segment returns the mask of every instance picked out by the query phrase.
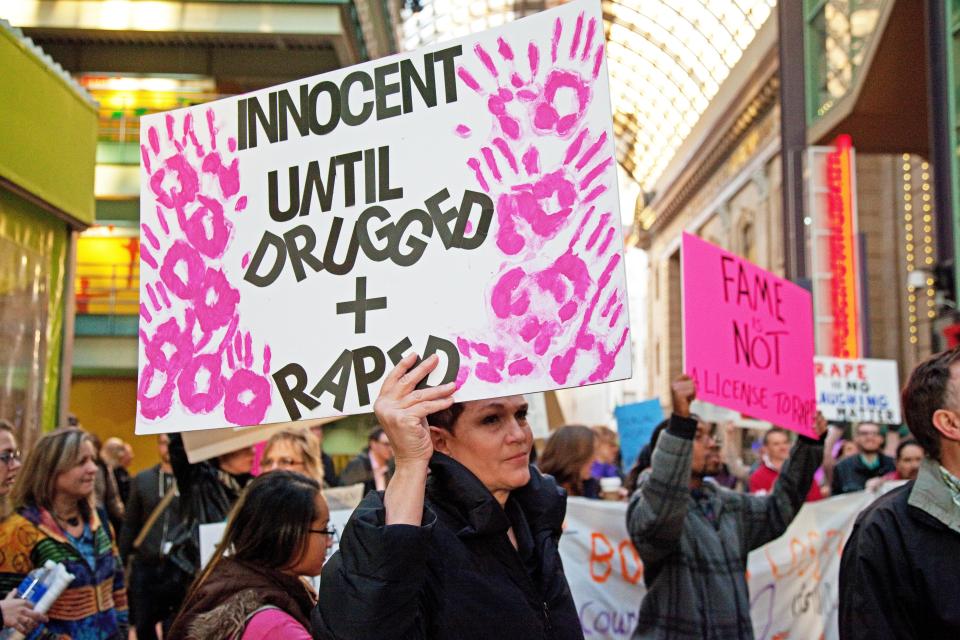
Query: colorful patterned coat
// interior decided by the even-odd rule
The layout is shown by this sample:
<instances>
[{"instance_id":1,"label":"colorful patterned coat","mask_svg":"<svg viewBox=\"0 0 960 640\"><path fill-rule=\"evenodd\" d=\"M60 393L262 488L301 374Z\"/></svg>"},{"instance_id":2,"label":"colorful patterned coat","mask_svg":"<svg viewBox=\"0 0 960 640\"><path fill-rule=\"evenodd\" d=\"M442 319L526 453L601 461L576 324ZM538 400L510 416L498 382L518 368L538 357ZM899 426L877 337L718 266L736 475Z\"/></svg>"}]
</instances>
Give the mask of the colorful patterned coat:
<instances>
[{"instance_id":1,"label":"colorful patterned coat","mask_svg":"<svg viewBox=\"0 0 960 640\"><path fill-rule=\"evenodd\" d=\"M44 564L46 560L62 562L75 579L48 612L49 619L43 638L62 640L113 640L127 637L128 622L127 599L122 567L109 525L104 526L95 510L90 527L93 531L95 564L91 567L69 540L49 512L41 508L27 507L10 516L0 526L0 593L6 593L15 588L29 571Z\"/></svg>"}]
</instances>

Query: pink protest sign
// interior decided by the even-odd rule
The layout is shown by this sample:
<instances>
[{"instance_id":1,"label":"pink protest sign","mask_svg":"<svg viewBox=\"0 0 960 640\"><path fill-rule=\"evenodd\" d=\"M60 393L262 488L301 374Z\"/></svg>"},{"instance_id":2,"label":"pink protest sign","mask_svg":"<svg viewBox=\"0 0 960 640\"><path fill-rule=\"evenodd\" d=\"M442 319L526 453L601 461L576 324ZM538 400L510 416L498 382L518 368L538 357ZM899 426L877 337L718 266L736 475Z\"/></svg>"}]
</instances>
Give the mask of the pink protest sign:
<instances>
[{"instance_id":1,"label":"pink protest sign","mask_svg":"<svg viewBox=\"0 0 960 640\"><path fill-rule=\"evenodd\" d=\"M814 349L812 298L808 291L686 232L682 240L685 372L696 381L699 399L730 408L806 435L811 435L816 410L813 361Z\"/></svg>"}]
</instances>

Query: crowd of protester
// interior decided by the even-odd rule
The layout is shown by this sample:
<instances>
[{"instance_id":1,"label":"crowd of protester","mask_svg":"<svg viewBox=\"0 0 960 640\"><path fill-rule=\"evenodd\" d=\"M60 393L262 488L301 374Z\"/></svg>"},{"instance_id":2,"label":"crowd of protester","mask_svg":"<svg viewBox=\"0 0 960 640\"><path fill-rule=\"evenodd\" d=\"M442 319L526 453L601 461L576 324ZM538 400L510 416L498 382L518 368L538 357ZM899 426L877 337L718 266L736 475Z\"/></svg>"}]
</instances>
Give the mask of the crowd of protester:
<instances>
[{"instance_id":1,"label":"crowd of protester","mask_svg":"<svg viewBox=\"0 0 960 640\"><path fill-rule=\"evenodd\" d=\"M159 463L131 477L132 447L116 438L100 441L75 424L44 435L23 459L11 424L0 420L0 583L3 626L27 635L40 624L45 638L122 639L132 627L140 640L202 638L217 640L415 638L490 638L491 614L508 638L583 638L558 549L568 496L627 501L626 527L642 561L647 594L638 604L636 638L753 638L746 570L748 552L782 535L804 502L901 482L861 514L843 552L840 589L840 633L843 638L960 638L957 557L960 541L960 350L932 356L912 373L902 396L909 433L869 422L832 426L818 413L812 438L773 427L760 432L707 422L691 411L697 388L685 375L671 385L671 416L658 425L632 465L622 463L616 430L568 424L535 443L522 396L454 403L455 384L418 390L415 386L437 366L437 358L402 360L386 379L374 407L379 425L368 434L367 446L337 474L332 460L322 449L323 426L276 430L262 447L255 479L255 451L248 447L204 461L190 462L180 435L158 436ZM48 560L63 563L75 579L46 614L37 612L14 591L25 575ZM339 542L324 491L361 484L364 493ZM227 522L213 558L201 563L199 526Z\"/></svg>"}]
</instances>

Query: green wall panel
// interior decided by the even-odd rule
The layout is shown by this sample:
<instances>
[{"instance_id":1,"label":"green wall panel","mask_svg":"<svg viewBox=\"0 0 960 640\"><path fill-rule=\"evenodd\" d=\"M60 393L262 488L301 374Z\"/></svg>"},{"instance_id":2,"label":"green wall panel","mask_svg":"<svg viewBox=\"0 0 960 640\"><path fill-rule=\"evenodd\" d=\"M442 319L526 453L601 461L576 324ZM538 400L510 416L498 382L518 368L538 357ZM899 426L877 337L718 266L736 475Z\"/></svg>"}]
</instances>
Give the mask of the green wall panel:
<instances>
[{"instance_id":1,"label":"green wall panel","mask_svg":"<svg viewBox=\"0 0 960 640\"><path fill-rule=\"evenodd\" d=\"M97 128L97 114L94 106L79 95L10 31L0 28L0 165L0 176L86 224L92 224L94 217L94 174Z\"/></svg>"}]
</instances>

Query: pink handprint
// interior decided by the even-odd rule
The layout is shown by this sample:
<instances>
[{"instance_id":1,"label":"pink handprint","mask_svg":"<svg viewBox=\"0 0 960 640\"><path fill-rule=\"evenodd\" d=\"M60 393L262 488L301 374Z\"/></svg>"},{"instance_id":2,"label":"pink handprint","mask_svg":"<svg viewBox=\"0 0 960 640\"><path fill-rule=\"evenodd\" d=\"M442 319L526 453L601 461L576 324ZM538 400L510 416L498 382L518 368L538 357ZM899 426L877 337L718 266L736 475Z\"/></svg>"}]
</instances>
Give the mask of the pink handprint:
<instances>
[{"instance_id":1,"label":"pink handprint","mask_svg":"<svg viewBox=\"0 0 960 640\"><path fill-rule=\"evenodd\" d=\"M532 243L531 249L538 249L565 228L572 213L581 205L588 205L609 189L601 178L613 165L613 156L603 156L591 166L596 156L607 143L607 133L602 133L594 140L589 138L589 130L583 129L569 145L560 164L545 172L541 170L539 149L531 143L522 156L523 178L512 147L504 138L495 137L490 146L481 147L480 154L484 158L485 168L476 157L468 158L467 163L474 171L478 183L484 191L503 190L496 200L497 230L497 245L506 255L515 255ZM514 183L508 190L498 186L508 180ZM501 163L510 171L505 178ZM516 183L526 177L533 181Z\"/></svg>"},{"instance_id":2,"label":"pink handprint","mask_svg":"<svg viewBox=\"0 0 960 640\"><path fill-rule=\"evenodd\" d=\"M474 53L489 78L482 81L464 65L456 70L461 80L476 93L487 98L488 110L505 136L518 141L524 133L565 137L575 130L586 113L592 99L592 87L601 69L603 57L603 36L594 48L598 25L596 19L590 18L584 37L584 14L580 13L577 19L566 56L562 56L560 50L563 37L563 24L560 18L556 20L550 44L550 65L541 65L541 48L532 40L526 46L526 67L518 70L516 56L511 46L502 38L498 38L497 60L479 43L474 49ZM457 129L459 135L469 135L470 128L461 124Z\"/></svg>"},{"instance_id":3,"label":"pink handprint","mask_svg":"<svg viewBox=\"0 0 960 640\"><path fill-rule=\"evenodd\" d=\"M533 363L549 363L549 374L556 383L565 384L581 351L595 353L596 364L588 380L602 379L610 371L625 340L625 327L616 343L608 346L597 338L619 326L624 294L619 290L607 291L613 271L619 264L620 254L609 252L617 232L611 223L611 213L603 214L595 221L592 208L581 222L565 252L547 267L529 273L524 266L512 267L498 278L490 295L490 303L497 329L495 340L480 341L461 338L457 343L465 361L483 359L473 368L477 377L488 382L500 382L506 375L511 377L528 375L538 368ZM596 308L605 293L606 301L600 314L595 314ZM600 268L601 272L595 277L590 271ZM591 224L592 232L585 236L586 227Z\"/></svg>"},{"instance_id":4,"label":"pink handprint","mask_svg":"<svg viewBox=\"0 0 960 640\"><path fill-rule=\"evenodd\" d=\"M457 343L464 362L457 380L462 385L471 374L482 381L497 383L506 379L534 375L548 375L556 384L567 384L572 375L582 375L585 383L607 378L629 334L623 311L625 291L610 283L622 257L610 248L618 236L613 213L597 211L615 178L612 144L606 132L592 133L584 123L603 61L603 41L595 42L599 23L593 18L585 24L582 12L571 30L558 18L549 43L550 61L541 64L541 46L531 41L526 47L526 64L518 63L511 44L500 38L495 56L479 45L473 50L482 67L476 75L464 66L458 70L459 78L485 99L495 127L489 141L467 160L481 189L494 197L497 220L496 243L503 255L521 257L519 264L504 263L487 292L491 329L482 337L461 336ZM462 123L456 130L461 137L472 137L472 128ZM563 34L572 34L567 47Z\"/></svg>"},{"instance_id":5,"label":"pink handprint","mask_svg":"<svg viewBox=\"0 0 960 640\"><path fill-rule=\"evenodd\" d=\"M227 347L227 361L232 373L225 381L225 403L224 407L225 417L234 424L258 424L262 422L271 403L271 388L269 379L271 355L270 346L263 346L261 374L254 370L254 359L251 333L242 335L238 333L234 336L233 353ZM236 366L233 357L236 353Z\"/></svg>"},{"instance_id":6,"label":"pink handprint","mask_svg":"<svg viewBox=\"0 0 960 640\"><path fill-rule=\"evenodd\" d=\"M191 112L179 119L168 113L164 139L154 126L147 129L147 143L141 145L142 160L154 198L156 219L140 226L147 243L141 250L148 300L141 303L141 334L146 360L138 390L141 416L152 420L168 415L176 400L187 412L206 415L222 407L224 418L232 424L256 424L263 420L272 400L269 378L270 349L264 346L262 375L253 369L252 334L240 331L239 291L230 285L223 261L235 229L226 212L236 216L246 208L247 197L239 195L240 177L235 139L227 138L226 151L218 148L218 134L213 109L206 110L206 136L198 135Z\"/></svg>"}]
</instances>

